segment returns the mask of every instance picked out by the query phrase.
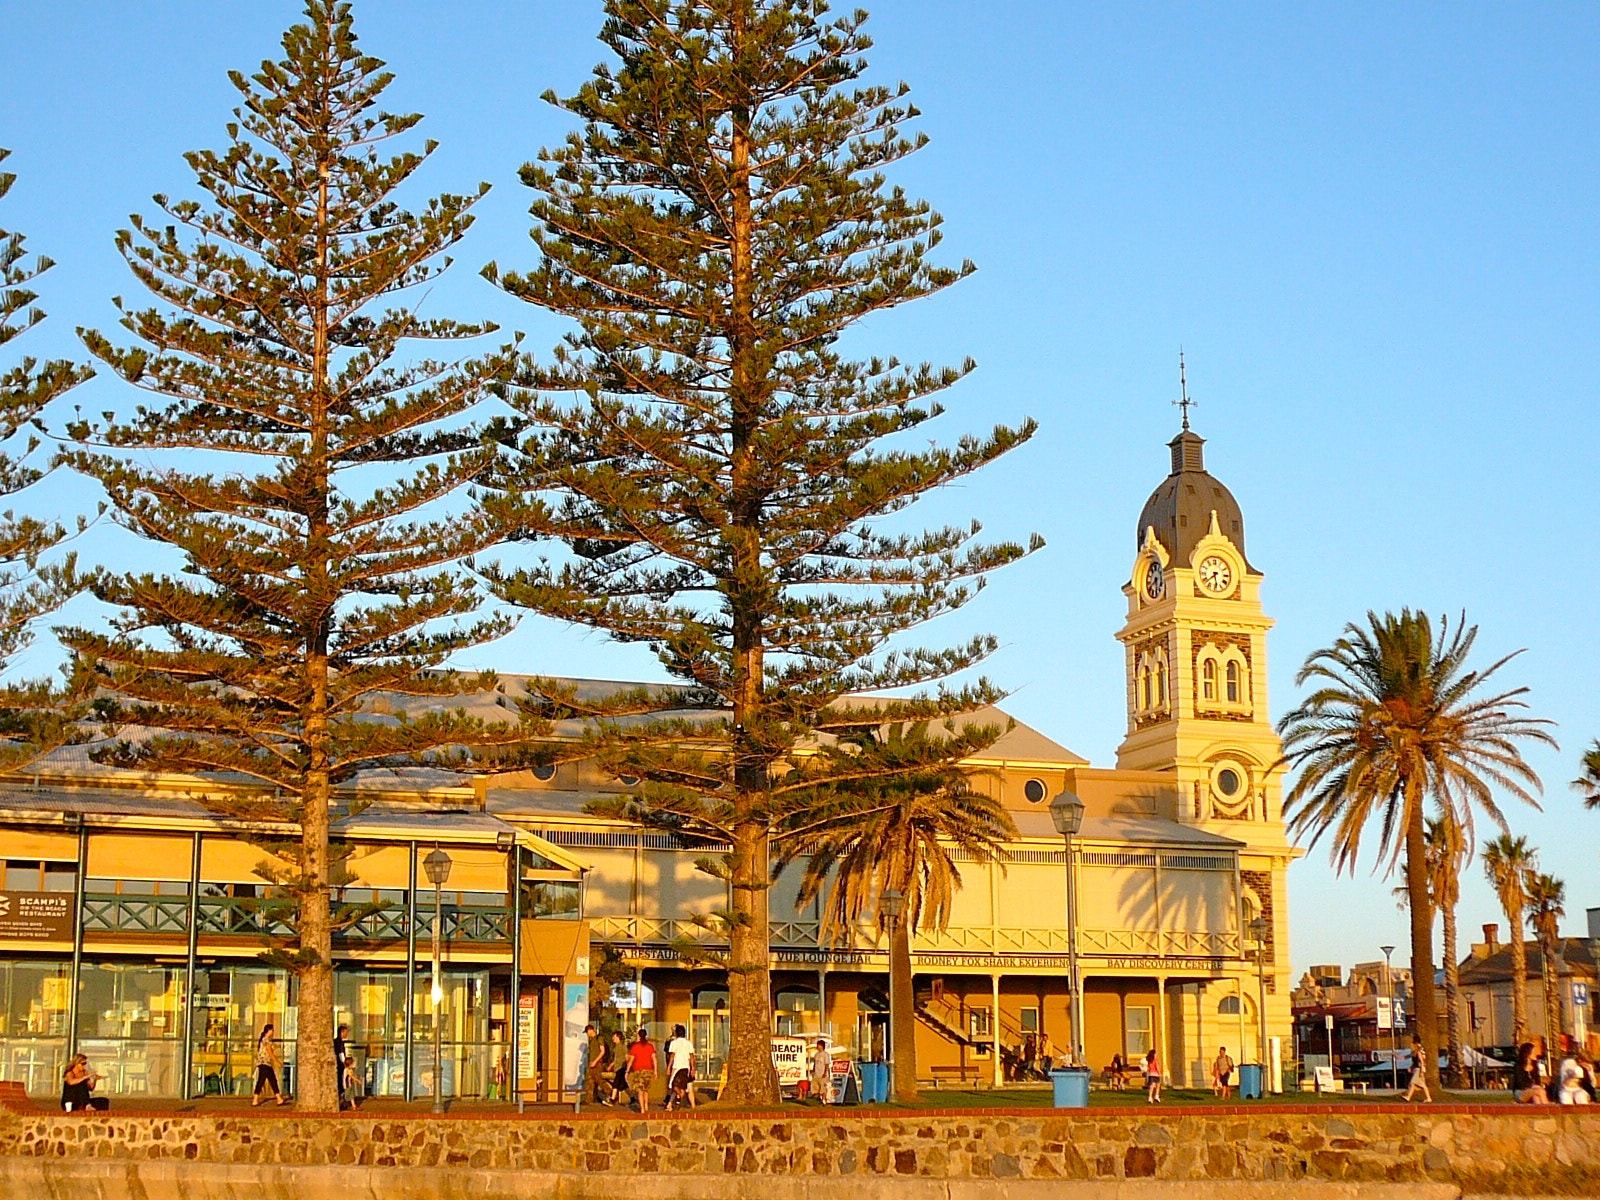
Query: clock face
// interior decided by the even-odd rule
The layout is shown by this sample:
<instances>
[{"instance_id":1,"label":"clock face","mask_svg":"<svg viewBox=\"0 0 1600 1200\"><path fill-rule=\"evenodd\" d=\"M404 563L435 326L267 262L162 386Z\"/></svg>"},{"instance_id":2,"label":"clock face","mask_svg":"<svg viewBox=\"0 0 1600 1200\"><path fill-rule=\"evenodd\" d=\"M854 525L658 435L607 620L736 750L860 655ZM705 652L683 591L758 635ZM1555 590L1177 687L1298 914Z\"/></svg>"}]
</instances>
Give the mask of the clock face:
<instances>
[{"instance_id":1,"label":"clock face","mask_svg":"<svg viewBox=\"0 0 1600 1200\"><path fill-rule=\"evenodd\" d=\"M1164 574L1163 569L1159 561L1153 560L1148 565L1144 581L1144 589L1148 598L1153 600L1161 598L1164 585Z\"/></svg>"},{"instance_id":2,"label":"clock face","mask_svg":"<svg viewBox=\"0 0 1600 1200\"><path fill-rule=\"evenodd\" d=\"M1219 556L1213 555L1204 559L1199 566L1198 572L1201 585L1213 593L1223 593L1230 587L1232 580L1232 569L1227 560Z\"/></svg>"}]
</instances>

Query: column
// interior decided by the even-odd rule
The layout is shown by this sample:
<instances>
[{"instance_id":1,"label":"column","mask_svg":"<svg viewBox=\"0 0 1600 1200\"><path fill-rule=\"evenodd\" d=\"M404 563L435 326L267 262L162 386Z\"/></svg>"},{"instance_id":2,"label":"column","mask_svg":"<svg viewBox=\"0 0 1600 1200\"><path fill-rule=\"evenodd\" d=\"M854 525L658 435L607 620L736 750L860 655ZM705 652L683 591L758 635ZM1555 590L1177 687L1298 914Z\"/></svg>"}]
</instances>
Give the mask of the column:
<instances>
[{"instance_id":1,"label":"column","mask_svg":"<svg viewBox=\"0 0 1600 1200\"><path fill-rule=\"evenodd\" d=\"M405 986L403 1063L404 1075L403 1097L408 1101L414 1100L414 1074L413 1070L416 948L416 903L418 843L412 840L409 844L408 884L405 915L407 936L406 982Z\"/></svg>"},{"instance_id":2,"label":"column","mask_svg":"<svg viewBox=\"0 0 1600 1200\"><path fill-rule=\"evenodd\" d=\"M1157 1028L1155 1032L1157 1049L1160 1061L1170 1080L1176 1085L1177 1077L1169 1056L1168 1026L1165 1003L1164 977L1158 974L1156 978L1158 993L1158 1000L1156 1016Z\"/></svg>"},{"instance_id":3,"label":"column","mask_svg":"<svg viewBox=\"0 0 1600 1200\"><path fill-rule=\"evenodd\" d=\"M1004 1082L1001 1051L1000 975L992 972L991 977L992 988L991 1033L992 1086L999 1088Z\"/></svg>"},{"instance_id":4,"label":"column","mask_svg":"<svg viewBox=\"0 0 1600 1200\"><path fill-rule=\"evenodd\" d=\"M202 836L198 830L192 834L192 855L188 912L189 929L188 934L184 994L184 1011L182 1025L184 1042L180 1053L181 1075L179 1091L181 1098L188 1099L191 1095L194 1043L193 1028L194 998L199 920L199 896L201 869Z\"/></svg>"}]
</instances>

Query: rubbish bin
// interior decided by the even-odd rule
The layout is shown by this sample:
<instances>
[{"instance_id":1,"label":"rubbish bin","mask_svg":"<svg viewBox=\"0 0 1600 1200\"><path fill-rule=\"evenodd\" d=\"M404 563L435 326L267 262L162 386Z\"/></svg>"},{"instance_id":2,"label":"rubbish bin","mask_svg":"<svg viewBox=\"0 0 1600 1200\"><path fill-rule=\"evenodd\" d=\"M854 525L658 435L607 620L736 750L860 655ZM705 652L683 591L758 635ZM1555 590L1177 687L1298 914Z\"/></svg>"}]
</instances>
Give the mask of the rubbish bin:
<instances>
[{"instance_id":1,"label":"rubbish bin","mask_svg":"<svg viewBox=\"0 0 1600 1200\"><path fill-rule=\"evenodd\" d=\"M1239 1095L1241 1099L1259 1099L1263 1097L1263 1087L1264 1069L1261 1064L1247 1063L1239 1065Z\"/></svg>"},{"instance_id":2,"label":"rubbish bin","mask_svg":"<svg viewBox=\"0 0 1600 1200\"><path fill-rule=\"evenodd\" d=\"M862 1083L862 1102L867 1103L886 1103L888 1087L887 1078L888 1073L887 1064L879 1062L865 1062L860 1064Z\"/></svg>"},{"instance_id":3,"label":"rubbish bin","mask_svg":"<svg viewBox=\"0 0 1600 1200\"><path fill-rule=\"evenodd\" d=\"M1052 1070L1050 1074L1053 1092L1053 1105L1057 1108L1087 1108L1091 1070L1081 1067L1068 1067Z\"/></svg>"}]
</instances>

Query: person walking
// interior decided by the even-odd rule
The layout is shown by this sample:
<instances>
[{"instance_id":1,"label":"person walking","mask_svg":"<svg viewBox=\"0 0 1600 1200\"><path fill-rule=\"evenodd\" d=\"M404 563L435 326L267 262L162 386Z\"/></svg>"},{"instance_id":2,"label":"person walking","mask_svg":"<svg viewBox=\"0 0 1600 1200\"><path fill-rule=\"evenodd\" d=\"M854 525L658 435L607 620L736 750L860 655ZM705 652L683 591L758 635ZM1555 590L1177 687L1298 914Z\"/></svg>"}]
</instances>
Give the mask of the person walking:
<instances>
[{"instance_id":1,"label":"person walking","mask_svg":"<svg viewBox=\"0 0 1600 1200\"><path fill-rule=\"evenodd\" d=\"M587 1040L584 1097L585 1101L600 1104L609 1104L609 1080L614 1070L612 1043L597 1031L595 1025L591 1024L584 1027Z\"/></svg>"},{"instance_id":2,"label":"person walking","mask_svg":"<svg viewBox=\"0 0 1600 1200\"><path fill-rule=\"evenodd\" d=\"M269 1088L279 1106L289 1103L279 1084L279 1072L282 1067L282 1058L273 1023L268 1022L258 1037L255 1056L256 1077L252 1100L252 1107L260 1105L266 1092Z\"/></svg>"},{"instance_id":3,"label":"person walking","mask_svg":"<svg viewBox=\"0 0 1600 1200\"><path fill-rule=\"evenodd\" d=\"M680 1024L673 1027L673 1035L666 1048L668 1082L667 1109L696 1106L693 1088L694 1049L684 1026Z\"/></svg>"},{"instance_id":4,"label":"person walking","mask_svg":"<svg viewBox=\"0 0 1600 1200\"><path fill-rule=\"evenodd\" d=\"M639 1028L635 1041L627 1049L627 1087L637 1102L640 1115L647 1114L650 1095L650 1090L658 1068L658 1057L656 1049L649 1039L647 1029Z\"/></svg>"},{"instance_id":5,"label":"person walking","mask_svg":"<svg viewBox=\"0 0 1600 1200\"><path fill-rule=\"evenodd\" d=\"M1228 1097L1232 1074L1235 1068L1234 1062L1228 1054L1225 1046L1221 1046L1212 1066L1213 1092L1224 1099Z\"/></svg>"},{"instance_id":6,"label":"person walking","mask_svg":"<svg viewBox=\"0 0 1600 1200\"><path fill-rule=\"evenodd\" d=\"M615 1030L610 1037L610 1059L613 1071L608 1102L613 1105L622 1103L627 1090L627 1080L628 1066L627 1045L621 1030Z\"/></svg>"},{"instance_id":7,"label":"person walking","mask_svg":"<svg viewBox=\"0 0 1600 1200\"><path fill-rule=\"evenodd\" d=\"M1147 1092L1147 1104L1161 1104L1162 1076L1162 1068L1158 1058L1156 1049L1152 1047L1147 1052L1143 1066L1145 1076Z\"/></svg>"},{"instance_id":8,"label":"person walking","mask_svg":"<svg viewBox=\"0 0 1600 1200\"><path fill-rule=\"evenodd\" d=\"M816 1043L811 1065L810 1073L811 1091L821 1105L828 1105L831 1101L832 1067L832 1057L826 1039L819 1038Z\"/></svg>"},{"instance_id":9,"label":"person walking","mask_svg":"<svg viewBox=\"0 0 1600 1200\"><path fill-rule=\"evenodd\" d=\"M347 1091L346 1079L347 1071L346 1064L348 1059L347 1038L350 1027L346 1024L338 1024L333 1044L334 1058L338 1083L339 1107L341 1111L346 1107Z\"/></svg>"},{"instance_id":10,"label":"person walking","mask_svg":"<svg viewBox=\"0 0 1600 1200\"><path fill-rule=\"evenodd\" d=\"M1412 1058L1412 1071L1406 1092L1403 1097L1404 1102L1411 1102L1415 1093L1420 1089L1425 1102L1434 1102L1427 1080L1424 1048L1418 1038L1413 1035L1411 1048Z\"/></svg>"}]
</instances>

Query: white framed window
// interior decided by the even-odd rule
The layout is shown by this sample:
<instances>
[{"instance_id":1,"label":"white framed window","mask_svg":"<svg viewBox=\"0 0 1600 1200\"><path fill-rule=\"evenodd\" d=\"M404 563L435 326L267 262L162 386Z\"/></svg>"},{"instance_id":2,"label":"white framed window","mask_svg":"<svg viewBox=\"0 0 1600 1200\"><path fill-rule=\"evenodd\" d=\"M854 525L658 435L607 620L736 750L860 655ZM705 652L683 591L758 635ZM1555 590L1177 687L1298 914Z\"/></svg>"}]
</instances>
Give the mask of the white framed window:
<instances>
[{"instance_id":1,"label":"white framed window","mask_svg":"<svg viewBox=\"0 0 1600 1200\"><path fill-rule=\"evenodd\" d=\"M1135 1005L1128 1005L1125 1010L1125 1057L1132 1059L1142 1059L1147 1052L1154 1047L1154 1010L1153 1006Z\"/></svg>"}]
</instances>

